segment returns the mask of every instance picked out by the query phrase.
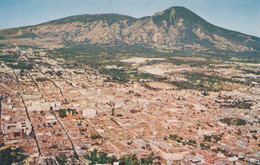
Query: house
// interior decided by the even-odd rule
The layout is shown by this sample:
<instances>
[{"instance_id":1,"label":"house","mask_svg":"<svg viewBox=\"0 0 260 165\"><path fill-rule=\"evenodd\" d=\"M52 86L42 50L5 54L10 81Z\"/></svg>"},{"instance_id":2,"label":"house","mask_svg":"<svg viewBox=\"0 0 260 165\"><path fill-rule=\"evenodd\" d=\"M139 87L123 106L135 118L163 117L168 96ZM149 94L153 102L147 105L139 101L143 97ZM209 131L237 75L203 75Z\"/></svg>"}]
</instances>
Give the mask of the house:
<instances>
[{"instance_id":1,"label":"house","mask_svg":"<svg viewBox=\"0 0 260 165\"><path fill-rule=\"evenodd\" d=\"M10 140L15 139L22 138L22 137L30 135L31 131L32 133L32 128L30 122L28 121L22 121L24 122L20 122L11 124L5 124L2 126L3 134L7 136L4 136L6 140Z\"/></svg>"},{"instance_id":2,"label":"house","mask_svg":"<svg viewBox=\"0 0 260 165\"><path fill-rule=\"evenodd\" d=\"M56 116L50 115L48 116L46 116L45 119L46 119L46 123L52 123L57 122L56 118L54 117Z\"/></svg>"},{"instance_id":3,"label":"house","mask_svg":"<svg viewBox=\"0 0 260 165\"><path fill-rule=\"evenodd\" d=\"M93 109L87 109L83 110L83 114L82 112L83 117L89 118L93 118L97 115L97 111Z\"/></svg>"}]
</instances>

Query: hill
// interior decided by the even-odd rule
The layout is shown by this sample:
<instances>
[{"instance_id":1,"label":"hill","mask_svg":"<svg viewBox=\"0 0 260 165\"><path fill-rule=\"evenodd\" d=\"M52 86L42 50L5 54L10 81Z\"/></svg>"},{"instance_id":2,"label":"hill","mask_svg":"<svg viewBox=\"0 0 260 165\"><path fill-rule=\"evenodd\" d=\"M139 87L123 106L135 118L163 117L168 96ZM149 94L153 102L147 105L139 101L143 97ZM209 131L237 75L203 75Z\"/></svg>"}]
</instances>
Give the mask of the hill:
<instances>
[{"instance_id":1,"label":"hill","mask_svg":"<svg viewBox=\"0 0 260 165\"><path fill-rule=\"evenodd\" d=\"M162 50L186 52L214 52L219 54L230 53L254 54L259 55L260 49L260 39L256 37L247 35L237 32L218 27L209 23L191 11L183 7L172 7L151 16L136 19L132 17L118 14L100 14L90 15L88 14L68 17L44 23L38 25L18 28L0 30L0 43L6 45L14 43L21 45L26 45L42 47L42 46L59 48L74 45L83 45L88 44L116 46L121 44L128 45L135 45L158 50Z\"/></svg>"}]
</instances>

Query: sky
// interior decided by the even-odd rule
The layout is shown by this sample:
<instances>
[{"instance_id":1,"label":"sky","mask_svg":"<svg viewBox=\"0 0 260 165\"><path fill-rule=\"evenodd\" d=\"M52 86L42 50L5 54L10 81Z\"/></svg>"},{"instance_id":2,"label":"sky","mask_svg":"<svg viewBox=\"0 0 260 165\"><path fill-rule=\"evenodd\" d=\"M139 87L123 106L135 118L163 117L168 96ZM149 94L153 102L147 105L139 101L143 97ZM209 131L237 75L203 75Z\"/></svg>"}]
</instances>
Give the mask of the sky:
<instances>
[{"instance_id":1,"label":"sky","mask_svg":"<svg viewBox=\"0 0 260 165\"><path fill-rule=\"evenodd\" d=\"M139 18L145 16L153 15L154 13L162 11L173 6L184 6L197 14L209 22L215 25L226 28L226 29L238 31L243 33L260 37L260 0L0 0L0 29L31 25L33 25L73 15L88 14L115 13L127 15Z\"/></svg>"}]
</instances>

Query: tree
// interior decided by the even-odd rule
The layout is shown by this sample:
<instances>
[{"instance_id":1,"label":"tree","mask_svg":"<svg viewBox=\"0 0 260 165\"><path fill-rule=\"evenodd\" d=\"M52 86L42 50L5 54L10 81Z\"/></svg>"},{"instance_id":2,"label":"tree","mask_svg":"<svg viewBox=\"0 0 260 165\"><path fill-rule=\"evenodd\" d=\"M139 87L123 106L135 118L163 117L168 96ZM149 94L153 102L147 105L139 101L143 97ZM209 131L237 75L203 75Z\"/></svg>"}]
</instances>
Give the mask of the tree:
<instances>
[{"instance_id":1,"label":"tree","mask_svg":"<svg viewBox=\"0 0 260 165\"><path fill-rule=\"evenodd\" d=\"M109 157L111 156L107 156L107 154L103 152L100 152L96 150L94 150L89 154L84 156L85 158L86 159L90 161L90 164L114 164L112 163L118 161L116 157L115 156Z\"/></svg>"},{"instance_id":2,"label":"tree","mask_svg":"<svg viewBox=\"0 0 260 165\"><path fill-rule=\"evenodd\" d=\"M65 165L67 161L67 156L65 155L60 155L55 157L59 164L60 165Z\"/></svg>"},{"instance_id":3,"label":"tree","mask_svg":"<svg viewBox=\"0 0 260 165\"><path fill-rule=\"evenodd\" d=\"M22 147L12 148L14 147L8 147L8 148L1 150L0 151L0 164L7 165L11 165L13 163L23 162L28 156L24 154L24 149L23 151Z\"/></svg>"},{"instance_id":4,"label":"tree","mask_svg":"<svg viewBox=\"0 0 260 165\"><path fill-rule=\"evenodd\" d=\"M147 158L142 158L141 160L141 164L145 164L146 165L154 163L153 162L153 160L152 156L148 156Z\"/></svg>"}]
</instances>

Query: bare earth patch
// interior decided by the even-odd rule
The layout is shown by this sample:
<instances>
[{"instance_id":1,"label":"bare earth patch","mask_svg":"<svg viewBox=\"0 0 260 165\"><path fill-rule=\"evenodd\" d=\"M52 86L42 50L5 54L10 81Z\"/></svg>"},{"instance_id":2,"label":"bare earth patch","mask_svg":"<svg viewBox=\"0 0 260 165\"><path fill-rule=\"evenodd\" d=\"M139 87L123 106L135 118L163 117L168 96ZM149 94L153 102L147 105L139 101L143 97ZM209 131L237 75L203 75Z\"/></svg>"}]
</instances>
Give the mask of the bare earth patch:
<instances>
[{"instance_id":1,"label":"bare earth patch","mask_svg":"<svg viewBox=\"0 0 260 165\"><path fill-rule=\"evenodd\" d=\"M201 57L172 57L170 58L179 60L190 61L203 61L201 62L206 61L207 61L205 58Z\"/></svg>"},{"instance_id":2,"label":"bare earth patch","mask_svg":"<svg viewBox=\"0 0 260 165\"><path fill-rule=\"evenodd\" d=\"M175 89L177 88L173 85L167 83L161 82L148 82L147 85L153 88L162 89Z\"/></svg>"},{"instance_id":3,"label":"bare earth patch","mask_svg":"<svg viewBox=\"0 0 260 165\"><path fill-rule=\"evenodd\" d=\"M122 60L119 61L129 63L140 64L151 61L160 60L165 60L165 58L147 58L133 57L135 58L131 58Z\"/></svg>"},{"instance_id":4,"label":"bare earth patch","mask_svg":"<svg viewBox=\"0 0 260 165\"><path fill-rule=\"evenodd\" d=\"M171 63L158 63L160 64L149 65L141 67L138 68L138 71L162 76L162 75L170 73L179 73L188 72L197 71L200 69L198 68L192 68L186 65L182 65L178 66Z\"/></svg>"}]
</instances>

